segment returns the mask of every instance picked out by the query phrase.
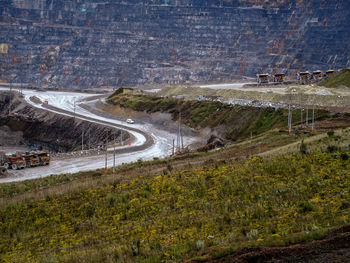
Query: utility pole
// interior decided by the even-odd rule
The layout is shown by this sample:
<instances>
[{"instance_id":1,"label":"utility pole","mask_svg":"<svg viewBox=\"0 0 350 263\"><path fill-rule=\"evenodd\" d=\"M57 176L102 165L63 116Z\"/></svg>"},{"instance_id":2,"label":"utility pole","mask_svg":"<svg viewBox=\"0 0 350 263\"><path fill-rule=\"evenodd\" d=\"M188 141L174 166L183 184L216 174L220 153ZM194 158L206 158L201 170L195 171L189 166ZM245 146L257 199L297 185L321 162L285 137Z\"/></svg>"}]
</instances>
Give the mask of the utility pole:
<instances>
[{"instance_id":1,"label":"utility pole","mask_svg":"<svg viewBox=\"0 0 350 263\"><path fill-rule=\"evenodd\" d=\"M105 154L105 173L104 173L106 177L107 175L107 167L108 153L108 133L107 131L106 142L106 147L105 151L106 149Z\"/></svg>"},{"instance_id":2,"label":"utility pole","mask_svg":"<svg viewBox=\"0 0 350 263\"><path fill-rule=\"evenodd\" d=\"M179 112L178 128L177 138L176 145L176 152L182 151L181 150L181 143L183 148L183 145L181 135L181 112Z\"/></svg>"},{"instance_id":3,"label":"utility pole","mask_svg":"<svg viewBox=\"0 0 350 263\"><path fill-rule=\"evenodd\" d=\"M252 132L250 132L250 157L252 154Z\"/></svg>"},{"instance_id":4,"label":"utility pole","mask_svg":"<svg viewBox=\"0 0 350 263\"><path fill-rule=\"evenodd\" d=\"M181 115L180 118L180 136L181 144L181 148L184 149L183 138L183 137L181 129Z\"/></svg>"},{"instance_id":5,"label":"utility pole","mask_svg":"<svg viewBox=\"0 0 350 263\"><path fill-rule=\"evenodd\" d=\"M301 118L300 127L303 128L303 114L302 99L302 95L304 94L300 93L300 104Z\"/></svg>"},{"instance_id":6,"label":"utility pole","mask_svg":"<svg viewBox=\"0 0 350 263\"><path fill-rule=\"evenodd\" d=\"M288 130L289 136L291 135L292 127L292 114L291 105L289 105L288 120Z\"/></svg>"},{"instance_id":7,"label":"utility pole","mask_svg":"<svg viewBox=\"0 0 350 263\"><path fill-rule=\"evenodd\" d=\"M82 151L84 151L84 128L82 125Z\"/></svg>"},{"instance_id":8,"label":"utility pole","mask_svg":"<svg viewBox=\"0 0 350 263\"><path fill-rule=\"evenodd\" d=\"M173 139L172 142L172 155L176 154L175 153L175 139Z\"/></svg>"},{"instance_id":9,"label":"utility pole","mask_svg":"<svg viewBox=\"0 0 350 263\"><path fill-rule=\"evenodd\" d=\"M8 113L10 116L12 104L12 82L11 80L10 86L10 90L9 101L9 106Z\"/></svg>"},{"instance_id":10,"label":"utility pole","mask_svg":"<svg viewBox=\"0 0 350 263\"><path fill-rule=\"evenodd\" d=\"M76 110L76 99L74 96L74 118L75 120Z\"/></svg>"},{"instance_id":11,"label":"utility pole","mask_svg":"<svg viewBox=\"0 0 350 263\"><path fill-rule=\"evenodd\" d=\"M312 117L312 134L314 134L314 106L313 104Z\"/></svg>"},{"instance_id":12,"label":"utility pole","mask_svg":"<svg viewBox=\"0 0 350 263\"><path fill-rule=\"evenodd\" d=\"M115 170L115 145L116 141L115 136L115 131L114 134L114 141L113 146L114 144L113 151L113 176L115 176L116 175Z\"/></svg>"},{"instance_id":13,"label":"utility pole","mask_svg":"<svg viewBox=\"0 0 350 263\"><path fill-rule=\"evenodd\" d=\"M307 130L308 128L308 104L306 107L306 119L305 124Z\"/></svg>"},{"instance_id":14,"label":"utility pole","mask_svg":"<svg viewBox=\"0 0 350 263\"><path fill-rule=\"evenodd\" d=\"M88 150L90 150L90 127L89 125L88 132Z\"/></svg>"},{"instance_id":15,"label":"utility pole","mask_svg":"<svg viewBox=\"0 0 350 263\"><path fill-rule=\"evenodd\" d=\"M302 107L300 108L301 114L301 120L300 125L302 129L303 127L303 108Z\"/></svg>"}]
</instances>

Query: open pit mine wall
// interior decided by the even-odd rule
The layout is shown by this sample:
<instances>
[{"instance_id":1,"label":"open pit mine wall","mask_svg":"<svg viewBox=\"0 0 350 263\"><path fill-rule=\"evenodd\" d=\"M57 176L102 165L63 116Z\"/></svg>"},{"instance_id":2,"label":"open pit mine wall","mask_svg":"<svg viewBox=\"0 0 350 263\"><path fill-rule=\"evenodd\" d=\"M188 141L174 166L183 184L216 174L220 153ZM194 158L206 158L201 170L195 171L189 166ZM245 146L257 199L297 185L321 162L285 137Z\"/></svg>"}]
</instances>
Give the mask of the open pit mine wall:
<instances>
[{"instance_id":1,"label":"open pit mine wall","mask_svg":"<svg viewBox=\"0 0 350 263\"><path fill-rule=\"evenodd\" d=\"M167 83L172 84L209 81L229 80L265 72L283 72L294 76L298 70L336 69L350 66L350 0L300 0L296 1L222 0L83 0L70 1L64 0L1 0L0 8L0 81L26 84L51 88L78 88L82 89L106 86L130 86L144 84Z\"/></svg>"}]
</instances>

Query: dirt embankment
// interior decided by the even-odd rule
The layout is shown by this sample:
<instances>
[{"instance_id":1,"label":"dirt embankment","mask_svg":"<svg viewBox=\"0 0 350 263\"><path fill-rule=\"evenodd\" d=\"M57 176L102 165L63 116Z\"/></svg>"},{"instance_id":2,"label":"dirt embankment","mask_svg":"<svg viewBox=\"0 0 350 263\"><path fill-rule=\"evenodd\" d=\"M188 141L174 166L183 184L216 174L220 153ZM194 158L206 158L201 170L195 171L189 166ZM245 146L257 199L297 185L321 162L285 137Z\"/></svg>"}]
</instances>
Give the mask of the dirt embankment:
<instances>
[{"instance_id":1,"label":"dirt embankment","mask_svg":"<svg viewBox=\"0 0 350 263\"><path fill-rule=\"evenodd\" d=\"M136 91L132 91L120 89L108 98L107 102L115 108L131 110L142 113L147 112L148 114L165 113L174 120L179 120L181 115L181 122L186 125L199 131L208 130L210 133L222 138L233 141L247 138L252 135L258 135L274 128L282 128L287 127L288 110L280 108L276 109L269 107L256 107L236 105L231 105L216 101L183 100L175 98L153 96L141 94ZM315 119L325 119L331 117L328 111L316 109L315 112ZM293 116L301 116L301 109L293 109ZM296 125L300 123L300 117L292 118L292 124ZM311 123L312 110L309 110L308 120ZM303 112L304 119L306 119L306 114Z\"/></svg>"},{"instance_id":2,"label":"dirt embankment","mask_svg":"<svg viewBox=\"0 0 350 263\"><path fill-rule=\"evenodd\" d=\"M120 107L119 105L112 105L101 101L97 101L94 105L94 107L91 107L85 104L85 107L96 114L102 113L112 119L118 119L123 121L127 118L132 118L138 123L149 123L161 130L165 130L171 132L175 134L178 132L178 122L174 121L172 115L169 113L161 112L157 112L153 113L144 111L136 111L132 109ZM198 136L198 132L194 129L189 127L182 123L181 126L181 131L182 135L187 136ZM118 116L124 116L124 118L118 118Z\"/></svg>"},{"instance_id":3,"label":"dirt embankment","mask_svg":"<svg viewBox=\"0 0 350 263\"><path fill-rule=\"evenodd\" d=\"M195 100L198 96L213 97L218 97L223 101L232 99L236 99L259 102L272 103L278 103L288 105L302 105L305 109L308 105L309 109L314 106L319 109L331 110L335 112L350 112L350 89L346 87L340 87L329 89L311 84L313 85L283 85L255 86L246 86L239 88L218 89L210 88L203 88L192 86L168 86L161 89L156 95L172 97L172 96L185 98L187 100Z\"/></svg>"},{"instance_id":4,"label":"dirt embankment","mask_svg":"<svg viewBox=\"0 0 350 263\"><path fill-rule=\"evenodd\" d=\"M245 248L237 251L232 254L216 259L207 260L206 262L216 263L223 262L237 263L256 262L256 263L263 262L299 262L318 263L341 262L349 262L350 256L350 224L347 224L330 231L325 238L306 243L302 243L284 247L274 247L252 248ZM199 262L197 261L190 261L189 263Z\"/></svg>"},{"instance_id":5,"label":"dirt embankment","mask_svg":"<svg viewBox=\"0 0 350 263\"><path fill-rule=\"evenodd\" d=\"M3 146L31 145L42 146L48 150L56 152L58 151L63 152L71 150L77 147L81 144L83 132L84 134L84 141L85 145L90 144L91 149L104 145L107 134L110 142L114 137L114 132L117 140L119 140L120 130L115 129L101 125L66 116L60 115L30 106L19 97L15 96L10 99L11 95L5 92L0 94L1 105L0 106L0 129L8 135L6 136L14 139L4 141ZM123 133L123 140L127 140L130 134ZM11 107L9 115L9 107Z\"/></svg>"}]
</instances>

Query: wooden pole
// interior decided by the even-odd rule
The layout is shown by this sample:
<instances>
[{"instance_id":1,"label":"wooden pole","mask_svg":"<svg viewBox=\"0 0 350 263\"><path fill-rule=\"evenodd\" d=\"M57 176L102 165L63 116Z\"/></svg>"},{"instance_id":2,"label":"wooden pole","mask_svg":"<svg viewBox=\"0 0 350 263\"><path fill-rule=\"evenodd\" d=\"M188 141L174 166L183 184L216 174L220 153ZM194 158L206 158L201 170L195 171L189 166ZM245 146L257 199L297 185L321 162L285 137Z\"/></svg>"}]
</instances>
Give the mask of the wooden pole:
<instances>
[{"instance_id":1,"label":"wooden pole","mask_svg":"<svg viewBox=\"0 0 350 263\"><path fill-rule=\"evenodd\" d=\"M312 134L314 134L314 106L313 104L312 118Z\"/></svg>"},{"instance_id":2,"label":"wooden pole","mask_svg":"<svg viewBox=\"0 0 350 263\"><path fill-rule=\"evenodd\" d=\"M307 130L308 128L308 109L309 111L308 106L306 106L306 121L305 124Z\"/></svg>"},{"instance_id":3,"label":"wooden pole","mask_svg":"<svg viewBox=\"0 0 350 263\"><path fill-rule=\"evenodd\" d=\"M108 131L107 133L106 140L106 144L105 159L105 176L107 176L107 166L108 152Z\"/></svg>"},{"instance_id":4,"label":"wooden pole","mask_svg":"<svg viewBox=\"0 0 350 263\"><path fill-rule=\"evenodd\" d=\"M291 134L291 107L289 104L288 119L288 133L290 137Z\"/></svg>"},{"instance_id":5,"label":"wooden pole","mask_svg":"<svg viewBox=\"0 0 350 263\"><path fill-rule=\"evenodd\" d=\"M82 125L82 151L84 151L84 128Z\"/></svg>"},{"instance_id":6,"label":"wooden pole","mask_svg":"<svg viewBox=\"0 0 350 263\"><path fill-rule=\"evenodd\" d=\"M303 128L303 114L302 99L302 93L300 93L300 106L301 116L300 127Z\"/></svg>"},{"instance_id":7,"label":"wooden pole","mask_svg":"<svg viewBox=\"0 0 350 263\"><path fill-rule=\"evenodd\" d=\"M113 176L115 176L116 175L115 170L115 142L116 144L115 136L115 132L114 135L114 142L113 146L114 144L113 151Z\"/></svg>"},{"instance_id":8,"label":"wooden pole","mask_svg":"<svg viewBox=\"0 0 350 263\"><path fill-rule=\"evenodd\" d=\"M76 110L76 99L74 96L74 118L75 120Z\"/></svg>"},{"instance_id":9,"label":"wooden pole","mask_svg":"<svg viewBox=\"0 0 350 263\"><path fill-rule=\"evenodd\" d=\"M180 122L179 126L180 124L180 129L179 130L180 134L181 148L184 149L183 138L182 132L181 129L181 114L180 117Z\"/></svg>"},{"instance_id":10,"label":"wooden pole","mask_svg":"<svg viewBox=\"0 0 350 263\"><path fill-rule=\"evenodd\" d=\"M172 150L172 155L176 154L175 153L175 148L174 150L175 146L175 139L173 139Z\"/></svg>"},{"instance_id":11,"label":"wooden pole","mask_svg":"<svg viewBox=\"0 0 350 263\"><path fill-rule=\"evenodd\" d=\"M89 126L88 133L88 148L90 151L90 128Z\"/></svg>"}]
</instances>

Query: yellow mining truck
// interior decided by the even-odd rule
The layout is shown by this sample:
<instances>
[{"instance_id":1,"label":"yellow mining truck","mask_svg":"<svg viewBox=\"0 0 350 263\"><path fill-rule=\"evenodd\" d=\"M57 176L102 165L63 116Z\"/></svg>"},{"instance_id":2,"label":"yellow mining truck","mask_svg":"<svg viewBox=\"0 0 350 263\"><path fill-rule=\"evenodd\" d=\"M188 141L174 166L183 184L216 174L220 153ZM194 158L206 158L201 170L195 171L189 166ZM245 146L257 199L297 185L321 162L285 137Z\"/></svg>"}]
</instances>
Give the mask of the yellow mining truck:
<instances>
[{"instance_id":1,"label":"yellow mining truck","mask_svg":"<svg viewBox=\"0 0 350 263\"><path fill-rule=\"evenodd\" d=\"M299 72L297 77L299 81L299 83L304 85L309 83L311 78L311 73L308 71L304 71L306 72Z\"/></svg>"},{"instance_id":2,"label":"yellow mining truck","mask_svg":"<svg viewBox=\"0 0 350 263\"><path fill-rule=\"evenodd\" d=\"M2 166L7 169L8 169L12 168L13 170L22 169L26 167L26 162L22 156L21 155L13 154L5 154L1 161L1 166Z\"/></svg>"},{"instance_id":3,"label":"yellow mining truck","mask_svg":"<svg viewBox=\"0 0 350 263\"><path fill-rule=\"evenodd\" d=\"M30 152L26 152L24 156L26 162L26 166L27 168L31 167L35 167L40 165L40 160L39 156L35 154Z\"/></svg>"},{"instance_id":4,"label":"yellow mining truck","mask_svg":"<svg viewBox=\"0 0 350 263\"><path fill-rule=\"evenodd\" d=\"M274 74L274 82L283 82L285 77L285 74L283 73L276 73L278 74Z\"/></svg>"},{"instance_id":5,"label":"yellow mining truck","mask_svg":"<svg viewBox=\"0 0 350 263\"><path fill-rule=\"evenodd\" d=\"M267 74L257 74L257 81L259 84L264 83L268 83L269 81L269 74L265 73Z\"/></svg>"},{"instance_id":6,"label":"yellow mining truck","mask_svg":"<svg viewBox=\"0 0 350 263\"><path fill-rule=\"evenodd\" d=\"M41 152L36 152L35 155L38 156L40 165L42 166L47 165L51 164L50 163L51 158L50 157L48 153L43 151L39 151Z\"/></svg>"}]
</instances>

